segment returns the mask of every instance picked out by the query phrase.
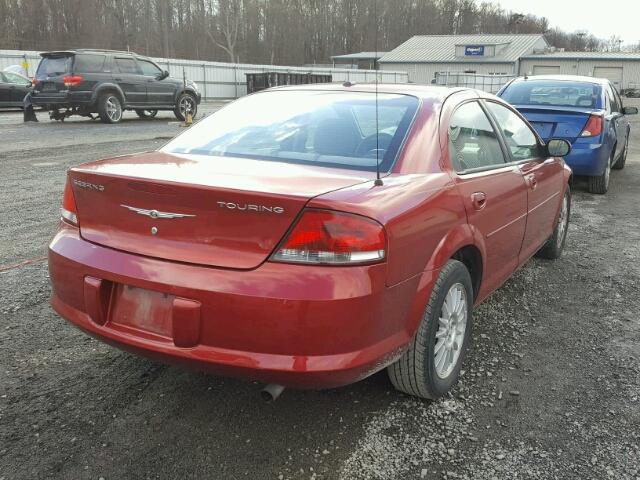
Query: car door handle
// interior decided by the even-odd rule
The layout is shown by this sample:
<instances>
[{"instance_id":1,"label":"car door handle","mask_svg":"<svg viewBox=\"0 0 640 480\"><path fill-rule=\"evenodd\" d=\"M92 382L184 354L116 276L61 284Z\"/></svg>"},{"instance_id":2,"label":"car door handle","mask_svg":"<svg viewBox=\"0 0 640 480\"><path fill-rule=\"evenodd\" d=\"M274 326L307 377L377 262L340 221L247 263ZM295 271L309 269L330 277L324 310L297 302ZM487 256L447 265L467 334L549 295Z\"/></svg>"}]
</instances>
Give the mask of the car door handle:
<instances>
[{"instance_id":1,"label":"car door handle","mask_svg":"<svg viewBox=\"0 0 640 480\"><path fill-rule=\"evenodd\" d=\"M525 176L525 181L528 186L533 190L537 187L537 180L535 174L530 174Z\"/></svg>"},{"instance_id":2,"label":"car door handle","mask_svg":"<svg viewBox=\"0 0 640 480\"><path fill-rule=\"evenodd\" d=\"M471 198L473 207L477 210L482 210L486 205L486 199L487 201L486 194L483 192L476 192L471 195Z\"/></svg>"},{"instance_id":3,"label":"car door handle","mask_svg":"<svg viewBox=\"0 0 640 480\"><path fill-rule=\"evenodd\" d=\"M115 77L114 80L117 81L122 81L122 78L120 77Z\"/></svg>"}]
</instances>

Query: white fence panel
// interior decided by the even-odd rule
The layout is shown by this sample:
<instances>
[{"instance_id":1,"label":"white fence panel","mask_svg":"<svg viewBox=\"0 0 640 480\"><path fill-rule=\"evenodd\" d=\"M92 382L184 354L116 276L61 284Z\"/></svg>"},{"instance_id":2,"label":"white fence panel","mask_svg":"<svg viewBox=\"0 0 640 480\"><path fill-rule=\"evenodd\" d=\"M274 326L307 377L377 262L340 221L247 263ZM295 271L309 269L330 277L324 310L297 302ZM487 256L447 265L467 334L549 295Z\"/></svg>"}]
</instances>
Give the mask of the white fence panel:
<instances>
[{"instance_id":1,"label":"white fence panel","mask_svg":"<svg viewBox=\"0 0 640 480\"><path fill-rule=\"evenodd\" d=\"M277 72L306 73L325 74L332 75L332 82L342 82L346 81L361 83L374 82L377 72L379 82L386 83L408 83L408 74L405 72L346 69L276 66L272 65L236 64L193 60L152 58L160 67L169 71L171 76L179 78L185 77L197 83L205 99L212 99L235 98L246 95L246 73ZM38 52L30 51L0 50L0 70L12 65L21 65L25 60L28 66L27 72L29 76L33 76L40 60Z\"/></svg>"}]
</instances>

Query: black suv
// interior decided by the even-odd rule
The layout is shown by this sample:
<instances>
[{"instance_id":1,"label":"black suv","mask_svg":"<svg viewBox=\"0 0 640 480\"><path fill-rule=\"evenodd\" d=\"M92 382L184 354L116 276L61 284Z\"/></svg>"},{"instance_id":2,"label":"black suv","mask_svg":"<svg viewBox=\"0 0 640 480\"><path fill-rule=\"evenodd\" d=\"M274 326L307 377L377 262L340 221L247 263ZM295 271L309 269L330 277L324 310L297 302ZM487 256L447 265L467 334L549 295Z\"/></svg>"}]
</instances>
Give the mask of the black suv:
<instances>
[{"instance_id":1,"label":"black suv","mask_svg":"<svg viewBox=\"0 0 640 480\"><path fill-rule=\"evenodd\" d=\"M168 72L159 68L154 62L149 59L131 52L79 49L75 50L40 53L42 57L35 76L33 91L31 97L32 104L50 111L50 117L57 120L63 120L68 116L75 114L93 118L93 114L97 113L102 121L109 123L116 123L120 121L125 109L134 110L142 118L155 116L158 110L172 110L179 120L185 120L188 115L194 117L202 97L195 83L170 77Z\"/></svg>"}]
</instances>

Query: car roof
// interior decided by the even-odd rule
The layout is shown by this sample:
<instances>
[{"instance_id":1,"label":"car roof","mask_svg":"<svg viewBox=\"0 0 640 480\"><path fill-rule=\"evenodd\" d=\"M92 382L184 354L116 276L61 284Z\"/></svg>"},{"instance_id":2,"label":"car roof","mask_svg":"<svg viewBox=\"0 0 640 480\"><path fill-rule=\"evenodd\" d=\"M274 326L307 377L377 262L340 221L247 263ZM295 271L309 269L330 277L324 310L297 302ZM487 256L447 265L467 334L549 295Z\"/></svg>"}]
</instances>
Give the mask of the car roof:
<instances>
[{"instance_id":1,"label":"car roof","mask_svg":"<svg viewBox=\"0 0 640 480\"><path fill-rule=\"evenodd\" d=\"M588 83L600 85L605 85L609 83L609 80L595 77L572 75L562 75L558 74L556 75L535 75L520 77L517 78L513 81L526 81L549 80L554 81L573 82Z\"/></svg>"},{"instance_id":2,"label":"car roof","mask_svg":"<svg viewBox=\"0 0 640 480\"><path fill-rule=\"evenodd\" d=\"M283 86L273 87L261 92L276 91L325 91L348 92L360 92L386 94L397 94L410 95L434 103L443 103L450 95L460 92L473 92L480 98L498 98L485 92L468 88L417 84L408 84L400 83L396 84L382 83L376 85L375 83L358 83L344 82L342 83L325 83Z\"/></svg>"}]
</instances>

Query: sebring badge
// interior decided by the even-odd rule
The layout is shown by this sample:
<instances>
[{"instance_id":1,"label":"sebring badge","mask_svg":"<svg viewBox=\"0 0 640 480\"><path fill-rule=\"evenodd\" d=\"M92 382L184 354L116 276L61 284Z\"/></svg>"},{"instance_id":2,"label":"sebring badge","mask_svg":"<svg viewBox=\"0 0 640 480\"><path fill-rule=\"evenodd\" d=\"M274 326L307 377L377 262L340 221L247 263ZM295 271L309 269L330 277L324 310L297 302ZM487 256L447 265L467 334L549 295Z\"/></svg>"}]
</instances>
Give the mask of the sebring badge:
<instances>
[{"instance_id":1,"label":"sebring badge","mask_svg":"<svg viewBox=\"0 0 640 480\"><path fill-rule=\"evenodd\" d=\"M138 214L147 216L154 219L171 219L189 217L195 217L195 215L178 213L164 212L156 210L139 208L122 204L120 205L125 208Z\"/></svg>"}]
</instances>

